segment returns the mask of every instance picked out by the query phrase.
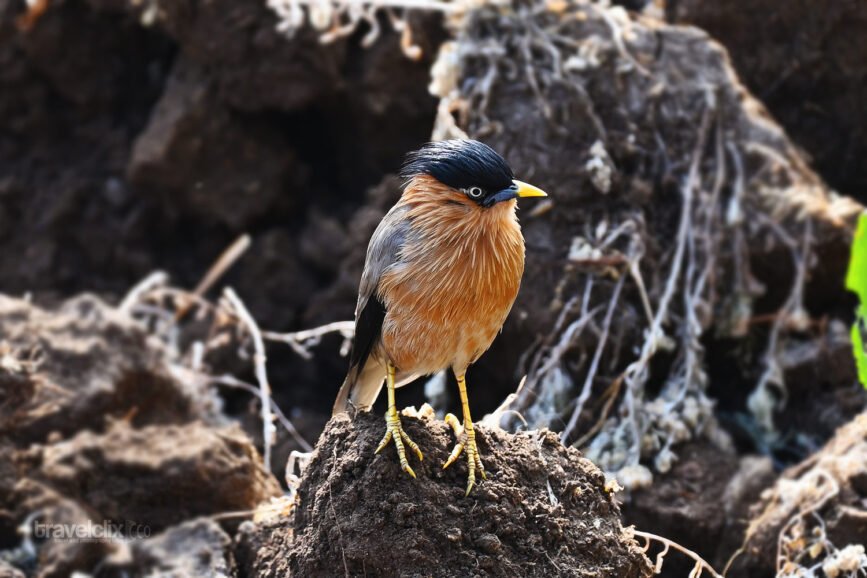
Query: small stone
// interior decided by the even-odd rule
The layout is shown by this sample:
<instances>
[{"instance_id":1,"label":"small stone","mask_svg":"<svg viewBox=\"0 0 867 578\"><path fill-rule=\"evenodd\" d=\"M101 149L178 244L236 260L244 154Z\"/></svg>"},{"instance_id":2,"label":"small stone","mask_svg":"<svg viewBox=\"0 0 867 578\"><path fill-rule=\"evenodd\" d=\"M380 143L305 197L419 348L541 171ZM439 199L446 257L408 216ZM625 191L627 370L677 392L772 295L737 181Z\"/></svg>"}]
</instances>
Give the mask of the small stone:
<instances>
[{"instance_id":1,"label":"small stone","mask_svg":"<svg viewBox=\"0 0 867 578\"><path fill-rule=\"evenodd\" d=\"M477 492L477 497L483 500L491 502L499 502L499 496L490 489L486 489L480 488Z\"/></svg>"},{"instance_id":2,"label":"small stone","mask_svg":"<svg viewBox=\"0 0 867 578\"><path fill-rule=\"evenodd\" d=\"M479 549L488 554L495 554L499 552L502 546L501 542L497 536L493 534L484 534L475 539L475 544Z\"/></svg>"}]
</instances>

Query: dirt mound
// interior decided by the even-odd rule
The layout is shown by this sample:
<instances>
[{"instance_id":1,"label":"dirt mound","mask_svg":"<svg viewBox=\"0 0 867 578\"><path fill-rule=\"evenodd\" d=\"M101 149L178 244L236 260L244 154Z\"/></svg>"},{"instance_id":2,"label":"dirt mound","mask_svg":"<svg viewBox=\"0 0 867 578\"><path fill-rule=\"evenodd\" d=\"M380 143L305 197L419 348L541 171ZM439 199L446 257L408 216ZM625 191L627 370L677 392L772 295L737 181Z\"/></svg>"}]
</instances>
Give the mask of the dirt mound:
<instances>
[{"instance_id":1,"label":"dirt mound","mask_svg":"<svg viewBox=\"0 0 867 578\"><path fill-rule=\"evenodd\" d=\"M718 537L728 532L722 497L741 454L754 452L772 457L777 467L801 461L863 407L866 395L856 380L848 336L853 304L842 286L854 221L862 207L827 188L786 134L739 81L723 47L700 29L669 25L613 7L582 1L545 3L545 9L515 1L510 11L484 7L453 23L457 38L444 48L434 70L433 87L443 100L435 135L467 135L489 143L507 156L519 177L547 190L550 204L520 214L529 255L521 292L500 339L470 375L504 387L528 376L512 405L533 427L559 429L595 463L635 491L656 484L636 502L635 517L715 558ZM695 458L686 442L706 444L701 451L722 459ZM525 427L508 413L506 426ZM684 491L696 500L687 506Z\"/></svg>"},{"instance_id":2,"label":"dirt mound","mask_svg":"<svg viewBox=\"0 0 867 578\"><path fill-rule=\"evenodd\" d=\"M422 463L412 463L418 477L415 481L401 472L389 450L373 455L383 433L382 416L366 413L351 419L344 415L331 420L317 446L299 489L294 525L288 520L256 527L247 534L248 574L262 576L394 575L443 576L465 575L518 576L601 576L624 578L650 575L648 562L629 533L621 524L618 506L600 471L576 451L563 448L555 434L545 431L514 435L480 426L480 446L488 477L465 499L466 469L459 464L443 472L441 468L455 441L446 424L427 416L403 418L404 427L426 454Z\"/></svg>"}]
</instances>

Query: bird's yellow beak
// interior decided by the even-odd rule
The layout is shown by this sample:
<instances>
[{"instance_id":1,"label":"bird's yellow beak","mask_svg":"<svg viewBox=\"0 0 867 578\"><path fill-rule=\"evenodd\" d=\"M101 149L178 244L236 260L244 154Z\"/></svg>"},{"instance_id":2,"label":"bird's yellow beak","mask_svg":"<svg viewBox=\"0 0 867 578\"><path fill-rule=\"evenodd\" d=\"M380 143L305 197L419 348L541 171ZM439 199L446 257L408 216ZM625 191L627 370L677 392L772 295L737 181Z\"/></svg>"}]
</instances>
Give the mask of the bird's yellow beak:
<instances>
[{"instance_id":1,"label":"bird's yellow beak","mask_svg":"<svg viewBox=\"0 0 867 578\"><path fill-rule=\"evenodd\" d=\"M534 186L518 180L513 180L510 186L496 193L487 196L481 202L482 206L486 207L490 207L500 202L512 200L518 197L547 197L546 193L540 189Z\"/></svg>"},{"instance_id":2,"label":"bird's yellow beak","mask_svg":"<svg viewBox=\"0 0 867 578\"><path fill-rule=\"evenodd\" d=\"M530 184L517 180L513 180L513 184L518 188L516 192L518 197L547 197L548 195L542 190Z\"/></svg>"}]
</instances>

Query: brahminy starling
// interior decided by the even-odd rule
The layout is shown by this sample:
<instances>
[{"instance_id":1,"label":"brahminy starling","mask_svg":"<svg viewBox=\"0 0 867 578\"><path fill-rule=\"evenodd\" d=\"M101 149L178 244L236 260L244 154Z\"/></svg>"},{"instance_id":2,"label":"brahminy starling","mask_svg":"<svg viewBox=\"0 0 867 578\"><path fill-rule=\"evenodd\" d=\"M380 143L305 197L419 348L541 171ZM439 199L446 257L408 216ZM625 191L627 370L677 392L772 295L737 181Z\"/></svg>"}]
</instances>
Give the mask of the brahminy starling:
<instances>
[{"instance_id":1,"label":"brahminy starling","mask_svg":"<svg viewBox=\"0 0 867 578\"><path fill-rule=\"evenodd\" d=\"M463 413L463 425L452 415L445 417L459 440L443 468L450 466L465 451L468 463L468 496L476 481L476 471L485 478L467 398L466 370L488 349L500 331L517 296L524 268L525 245L516 213L516 198L547 196L541 189L515 179L509 164L489 146L475 140L450 140L429 143L408 155L400 175L406 179L402 196L377 227L369 243L359 290L349 371L335 402L334 415L349 409L370 410L385 381L388 395L385 435L376 450L377 454L393 440L402 470L415 478L406 456L406 445L422 460L422 452L403 430L395 401L395 389L417 378L451 368L457 380Z\"/></svg>"}]
</instances>

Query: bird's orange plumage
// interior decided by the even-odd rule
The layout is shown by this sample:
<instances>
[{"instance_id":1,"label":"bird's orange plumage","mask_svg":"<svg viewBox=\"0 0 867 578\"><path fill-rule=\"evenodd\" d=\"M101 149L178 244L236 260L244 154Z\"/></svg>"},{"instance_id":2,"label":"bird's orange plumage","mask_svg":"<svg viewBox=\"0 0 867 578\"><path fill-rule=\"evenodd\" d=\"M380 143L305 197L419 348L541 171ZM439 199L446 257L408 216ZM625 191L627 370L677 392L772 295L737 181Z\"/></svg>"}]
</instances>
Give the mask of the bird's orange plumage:
<instances>
[{"instance_id":1,"label":"bird's orange plumage","mask_svg":"<svg viewBox=\"0 0 867 578\"><path fill-rule=\"evenodd\" d=\"M398 204L408 206L407 218L411 219L414 235L403 245L401 261L412 264L392 267L382 277L378 288L387 312L382 328L382 353L403 373L425 375L451 367L460 375L489 348L502 326L517 295L524 266L524 243L517 217L515 199L487 208L481 207L461 192L446 186L430 176L422 175L411 179Z\"/></svg>"}]
</instances>

